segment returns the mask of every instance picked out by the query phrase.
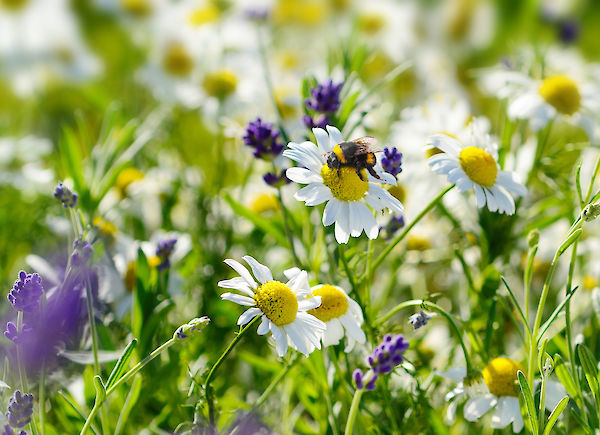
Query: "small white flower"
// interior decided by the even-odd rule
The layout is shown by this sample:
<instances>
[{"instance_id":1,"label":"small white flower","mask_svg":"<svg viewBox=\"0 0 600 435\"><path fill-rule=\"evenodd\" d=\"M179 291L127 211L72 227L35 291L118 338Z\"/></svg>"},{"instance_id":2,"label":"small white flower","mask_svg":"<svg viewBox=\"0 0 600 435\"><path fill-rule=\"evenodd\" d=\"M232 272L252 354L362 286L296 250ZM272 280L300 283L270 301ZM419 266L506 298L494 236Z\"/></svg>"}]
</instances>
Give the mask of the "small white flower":
<instances>
[{"instance_id":1,"label":"small white flower","mask_svg":"<svg viewBox=\"0 0 600 435\"><path fill-rule=\"evenodd\" d=\"M248 263L257 282L243 265L231 258L224 261L241 276L222 281L217 284L223 288L235 289L244 294L225 293L221 295L222 299L231 301L241 305L251 307L244 312L237 321L237 325L245 325L257 316L262 316L262 320L257 332L260 336L271 331L276 345L276 349L279 356L285 356L289 344L307 356L316 348L320 349L320 341L326 328L323 322L307 312L319 306L321 302L320 296L312 296L305 271L300 271L296 268L284 272L289 281L285 283L274 280L270 269L249 256L243 256L244 260Z\"/></svg>"},{"instance_id":2,"label":"small white flower","mask_svg":"<svg viewBox=\"0 0 600 435\"><path fill-rule=\"evenodd\" d=\"M301 167L289 168L286 172L287 177L296 183L308 184L293 195L298 201L304 201L307 206L313 206L327 202L322 219L324 227L335 223L335 235L338 243L347 243L350 236L359 237L364 230L369 239L377 239L379 227L371 210L382 211L387 209L403 214L403 205L388 192L375 183L380 182L397 185L396 178L383 170L378 162L373 168L382 180L378 180L363 169L363 179L359 178L353 167L342 167L339 173L327 165L327 156L336 145L345 141L338 129L327 125L327 132L319 128L312 129L317 141L317 145L309 141L298 144L291 141L283 155L297 162Z\"/></svg>"},{"instance_id":3,"label":"small white flower","mask_svg":"<svg viewBox=\"0 0 600 435\"><path fill-rule=\"evenodd\" d=\"M505 428L512 423L513 432L517 433L521 431L524 425L519 399L519 388L516 383L518 370L524 371L523 367L516 361L503 357L492 359L482 372L483 383L475 383L468 385L464 382L467 374L465 367L454 367L439 375L458 382L457 386L447 394L445 399L449 404L447 410L447 417L450 422L454 420L457 407L463 400L467 399L463 411L465 419L472 422L479 420L482 416L492 409L494 410L491 421L491 427L495 429ZM566 392L562 384L546 379L546 393L545 408L551 412L560 401L566 396Z\"/></svg>"},{"instance_id":4,"label":"small white flower","mask_svg":"<svg viewBox=\"0 0 600 435\"><path fill-rule=\"evenodd\" d=\"M472 134L468 139L462 142L443 134L434 135L429 138L428 145L432 148L436 148L441 152L429 158L428 163L436 174L447 175L448 182L455 183L459 191L463 192L473 188L476 194L477 206L481 209L486 203L489 210L512 215L515 211L515 203L509 191L518 196L524 196L527 192L525 186L520 183L514 173L501 170L497 162L497 147L489 135L480 133L476 126L472 124Z\"/></svg>"}]
</instances>

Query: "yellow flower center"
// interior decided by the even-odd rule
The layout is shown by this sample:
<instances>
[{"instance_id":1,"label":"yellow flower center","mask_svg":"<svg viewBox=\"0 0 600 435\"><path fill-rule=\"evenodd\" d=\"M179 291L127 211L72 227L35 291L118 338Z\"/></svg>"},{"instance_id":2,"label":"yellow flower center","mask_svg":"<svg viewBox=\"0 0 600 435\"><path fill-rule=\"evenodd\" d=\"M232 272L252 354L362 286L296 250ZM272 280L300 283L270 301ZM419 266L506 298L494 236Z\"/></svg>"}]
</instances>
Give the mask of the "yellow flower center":
<instances>
[{"instance_id":1,"label":"yellow flower center","mask_svg":"<svg viewBox=\"0 0 600 435\"><path fill-rule=\"evenodd\" d=\"M127 264L127 266L124 279L126 288L131 293L135 289L137 276L137 261L132 261Z\"/></svg>"},{"instance_id":2,"label":"yellow flower center","mask_svg":"<svg viewBox=\"0 0 600 435\"><path fill-rule=\"evenodd\" d=\"M583 278L583 288L586 290L592 290L596 287L598 286L598 281L594 276L590 275L585 275Z\"/></svg>"},{"instance_id":3,"label":"yellow flower center","mask_svg":"<svg viewBox=\"0 0 600 435\"><path fill-rule=\"evenodd\" d=\"M99 216L98 216L93 219L92 224L97 227L101 234L105 236L113 236L117 234L117 229L115 225L110 221L106 220Z\"/></svg>"},{"instance_id":4,"label":"yellow flower center","mask_svg":"<svg viewBox=\"0 0 600 435\"><path fill-rule=\"evenodd\" d=\"M471 146L463 149L459 155L459 161L462 168L466 174L473 182L486 187L490 187L494 185L498 170L496 162L490 154L481 148Z\"/></svg>"},{"instance_id":5,"label":"yellow flower center","mask_svg":"<svg viewBox=\"0 0 600 435\"><path fill-rule=\"evenodd\" d=\"M188 19L189 23L195 26L200 26L208 23L215 22L220 18L221 12L217 6L210 4L196 9L189 15Z\"/></svg>"},{"instance_id":6,"label":"yellow flower center","mask_svg":"<svg viewBox=\"0 0 600 435\"><path fill-rule=\"evenodd\" d=\"M28 2L28 0L0 0L0 6L7 9L12 11L16 11L22 9Z\"/></svg>"},{"instance_id":7,"label":"yellow flower center","mask_svg":"<svg viewBox=\"0 0 600 435\"><path fill-rule=\"evenodd\" d=\"M368 35L374 35L380 31L384 27L386 23L385 17L378 14L372 13L366 13L359 16L357 22L359 29Z\"/></svg>"},{"instance_id":8,"label":"yellow flower center","mask_svg":"<svg viewBox=\"0 0 600 435\"><path fill-rule=\"evenodd\" d=\"M322 22L326 15L326 7L325 2L317 0L279 0L275 6L273 12L273 18L276 23L285 24L295 23L307 26L314 26Z\"/></svg>"},{"instance_id":9,"label":"yellow flower center","mask_svg":"<svg viewBox=\"0 0 600 435\"><path fill-rule=\"evenodd\" d=\"M388 191L390 194L401 202L404 203L406 198L406 190L402 185L398 184L395 186L393 186L388 189Z\"/></svg>"},{"instance_id":10,"label":"yellow flower center","mask_svg":"<svg viewBox=\"0 0 600 435\"><path fill-rule=\"evenodd\" d=\"M297 297L287 285L278 281L268 281L257 288L255 292L254 299L258 308L264 313L269 320L279 327L292 323L296 317L298 309L298 304Z\"/></svg>"},{"instance_id":11,"label":"yellow flower center","mask_svg":"<svg viewBox=\"0 0 600 435\"><path fill-rule=\"evenodd\" d=\"M431 243L427 238L414 235L408 236L406 247L407 250L421 251L425 251L431 247Z\"/></svg>"},{"instance_id":12,"label":"yellow flower center","mask_svg":"<svg viewBox=\"0 0 600 435\"><path fill-rule=\"evenodd\" d=\"M204 90L211 96L222 99L233 93L236 89L237 85L237 78L233 71L227 69L223 69L207 74L205 77L203 83Z\"/></svg>"},{"instance_id":13,"label":"yellow flower center","mask_svg":"<svg viewBox=\"0 0 600 435\"><path fill-rule=\"evenodd\" d=\"M314 296L321 296L321 304L319 307L309 310L308 313L313 315L324 322L327 322L335 318L338 318L347 312L349 305L347 298L340 290L331 285L324 285L312 292Z\"/></svg>"},{"instance_id":14,"label":"yellow flower center","mask_svg":"<svg viewBox=\"0 0 600 435\"><path fill-rule=\"evenodd\" d=\"M115 183L115 186L118 190L122 197L127 196L127 188L134 182L143 179L144 175L141 171L136 168L130 167L132 168L127 168L120 172Z\"/></svg>"},{"instance_id":15,"label":"yellow flower center","mask_svg":"<svg viewBox=\"0 0 600 435\"><path fill-rule=\"evenodd\" d=\"M175 42L169 45L163 57L163 66L164 70L173 76L183 78L188 76L191 72L194 66L194 62L192 58L183 46L182 44Z\"/></svg>"},{"instance_id":16,"label":"yellow flower center","mask_svg":"<svg viewBox=\"0 0 600 435\"><path fill-rule=\"evenodd\" d=\"M128 13L134 16L139 17L145 17L149 15L152 11L152 6L149 0L120 0L121 7Z\"/></svg>"},{"instance_id":17,"label":"yellow flower center","mask_svg":"<svg viewBox=\"0 0 600 435\"><path fill-rule=\"evenodd\" d=\"M252 211L256 214L262 214L269 211L274 211L279 210L279 203L275 195L268 193L261 193L254 198L250 207Z\"/></svg>"},{"instance_id":18,"label":"yellow flower center","mask_svg":"<svg viewBox=\"0 0 600 435\"><path fill-rule=\"evenodd\" d=\"M361 180L353 167L340 167L339 177L337 168L331 169L326 163L321 170L321 175L325 184L331 191L334 197L341 201L358 201L363 198L368 189L367 174L365 169L361 169L361 175L365 181Z\"/></svg>"},{"instance_id":19,"label":"yellow flower center","mask_svg":"<svg viewBox=\"0 0 600 435\"><path fill-rule=\"evenodd\" d=\"M506 358L501 357L491 360L482 372L483 379L489 390L494 396L511 396L518 397L518 390L516 386L517 377L517 373L520 369L524 374L525 371L521 364L516 361Z\"/></svg>"},{"instance_id":20,"label":"yellow flower center","mask_svg":"<svg viewBox=\"0 0 600 435\"><path fill-rule=\"evenodd\" d=\"M566 115L571 115L577 112L580 108L581 96L578 88L575 82L571 79L563 75L556 75L544 79L538 91L544 100L555 108L559 112Z\"/></svg>"}]
</instances>

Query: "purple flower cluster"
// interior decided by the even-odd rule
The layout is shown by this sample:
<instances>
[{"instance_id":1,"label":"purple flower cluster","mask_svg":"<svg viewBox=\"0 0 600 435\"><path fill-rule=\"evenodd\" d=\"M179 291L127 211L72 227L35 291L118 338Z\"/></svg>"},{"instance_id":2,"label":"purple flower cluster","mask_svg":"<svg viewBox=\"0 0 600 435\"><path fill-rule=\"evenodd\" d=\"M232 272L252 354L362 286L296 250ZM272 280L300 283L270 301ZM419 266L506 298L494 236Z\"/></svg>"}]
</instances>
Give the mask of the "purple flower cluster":
<instances>
[{"instance_id":1,"label":"purple flower cluster","mask_svg":"<svg viewBox=\"0 0 600 435\"><path fill-rule=\"evenodd\" d=\"M333 83L332 78L324 83L320 84L310 90L311 98L307 98L304 103L307 111L314 115L304 115L304 123L309 128L317 127L322 128L331 123L331 117L338 109L340 105L340 95L344 82Z\"/></svg>"},{"instance_id":2,"label":"purple flower cluster","mask_svg":"<svg viewBox=\"0 0 600 435\"><path fill-rule=\"evenodd\" d=\"M8 322L6 326L7 329L4 332L5 337L12 341L16 344L20 344L24 342L29 334L34 330L27 325L23 323L20 334L16 325L12 322Z\"/></svg>"},{"instance_id":3,"label":"purple flower cluster","mask_svg":"<svg viewBox=\"0 0 600 435\"><path fill-rule=\"evenodd\" d=\"M163 270L170 267L170 256L172 255L177 239L173 237L172 239L162 240L158 242L156 250L156 256L160 259L160 263L157 267L158 270Z\"/></svg>"},{"instance_id":4,"label":"purple flower cluster","mask_svg":"<svg viewBox=\"0 0 600 435\"><path fill-rule=\"evenodd\" d=\"M394 234L405 226L405 221L403 216L401 215L393 215L385 227L385 229L387 233L387 237L392 237Z\"/></svg>"},{"instance_id":5,"label":"purple flower cluster","mask_svg":"<svg viewBox=\"0 0 600 435\"><path fill-rule=\"evenodd\" d=\"M423 311L419 311L409 317L409 322L415 330L420 328L426 325L428 321L432 316L430 314L426 313Z\"/></svg>"},{"instance_id":6,"label":"purple flower cluster","mask_svg":"<svg viewBox=\"0 0 600 435\"><path fill-rule=\"evenodd\" d=\"M280 134L278 130L270 123L263 122L259 116L255 121L250 121L246 128L246 132L243 138L245 144L253 149L253 153L256 158L266 158L278 156L284 150L284 145L278 141Z\"/></svg>"},{"instance_id":7,"label":"purple flower cluster","mask_svg":"<svg viewBox=\"0 0 600 435\"><path fill-rule=\"evenodd\" d=\"M9 293L8 299L16 310L26 312L32 312L37 309L39 300L43 292L43 289L41 277L36 273L32 274L28 274L24 271L21 271L18 278Z\"/></svg>"},{"instance_id":8,"label":"purple flower cluster","mask_svg":"<svg viewBox=\"0 0 600 435\"><path fill-rule=\"evenodd\" d=\"M268 172L262 177L266 184L275 187L282 186L291 182L287 177L285 173L286 171L284 168L279 174L274 172Z\"/></svg>"},{"instance_id":9,"label":"purple flower cluster","mask_svg":"<svg viewBox=\"0 0 600 435\"><path fill-rule=\"evenodd\" d=\"M90 259L93 253L93 249L92 245L88 242L81 239L77 239L74 243L74 248L73 252L71 256L71 264L76 267L80 267L86 265L88 260Z\"/></svg>"},{"instance_id":10,"label":"purple flower cluster","mask_svg":"<svg viewBox=\"0 0 600 435\"><path fill-rule=\"evenodd\" d=\"M20 390L16 390L12 398L10 398L6 417L10 425L15 428L19 428L28 424L31 420L33 412L33 394L23 394Z\"/></svg>"},{"instance_id":11,"label":"purple flower cluster","mask_svg":"<svg viewBox=\"0 0 600 435\"><path fill-rule=\"evenodd\" d=\"M6 424L2 429L2 430L0 433L0 435L27 435L26 431L22 430L23 431L15 432L15 430L8 424Z\"/></svg>"},{"instance_id":12,"label":"purple flower cluster","mask_svg":"<svg viewBox=\"0 0 600 435\"><path fill-rule=\"evenodd\" d=\"M376 347L371 355L368 355L367 362L375 374L385 374L391 372L395 367L403 362L403 355L409 346L409 344L402 335L393 336L388 334L384 338L382 344Z\"/></svg>"},{"instance_id":13,"label":"purple flower cluster","mask_svg":"<svg viewBox=\"0 0 600 435\"><path fill-rule=\"evenodd\" d=\"M54 197L59 200L62 204L64 208L72 208L76 206L77 201L78 197L77 193L72 192L70 189L61 182L60 181L55 189L54 193Z\"/></svg>"},{"instance_id":14,"label":"purple flower cluster","mask_svg":"<svg viewBox=\"0 0 600 435\"><path fill-rule=\"evenodd\" d=\"M384 148L384 153L383 157L381 161L383 169L387 172L395 176L402 172L402 153L395 147L388 148Z\"/></svg>"},{"instance_id":15,"label":"purple flower cluster","mask_svg":"<svg viewBox=\"0 0 600 435\"><path fill-rule=\"evenodd\" d=\"M375 383L378 377L370 371L370 379L366 379L369 374L364 374L360 369L356 369L353 373L353 379L357 388L358 389L375 390Z\"/></svg>"}]
</instances>

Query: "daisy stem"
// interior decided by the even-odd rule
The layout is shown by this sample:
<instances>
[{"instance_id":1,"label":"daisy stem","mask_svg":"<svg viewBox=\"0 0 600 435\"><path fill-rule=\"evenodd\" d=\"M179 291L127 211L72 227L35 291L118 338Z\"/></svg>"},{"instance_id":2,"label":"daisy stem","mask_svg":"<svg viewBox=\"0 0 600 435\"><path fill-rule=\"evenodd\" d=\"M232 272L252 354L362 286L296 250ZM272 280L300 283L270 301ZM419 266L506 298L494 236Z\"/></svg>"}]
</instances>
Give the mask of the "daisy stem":
<instances>
[{"instance_id":1,"label":"daisy stem","mask_svg":"<svg viewBox=\"0 0 600 435\"><path fill-rule=\"evenodd\" d=\"M346 424L344 435L352 435L353 433L354 425L358 414L360 402L363 394L365 390L363 389L357 389L354 394L354 395Z\"/></svg>"},{"instance_id":2,"label":"daisy stem","mask_svg":"<svg viewBox=\"0 0 600 435\"><path fill-rule=\"evenodd\" d=\"M218 369L235 346L249 330L262 316L257 316L245 326L241 330L231 342L211 368L207 376L205 383L205 391L209 414L209 421L211 433L215 431L215 411L211 387L210 383L215 374Z\"/></svg>"},{"instance_id":3,"label":"daisy stem","mask_svg":"<svg viewBox=\"0 0 600 435\"><path fill-rule=\"evenodd\" d=\"M455 184L452 184L438 194L414 219L404 230L401 234L394 239L375 260L370 271L371 275L368 279L371 279L373 274L397 244L401 242L412 229L429 211L435 207L438 202L442 199L444 195L454 188Z\"/></svg>"},{"instance_id":4,"label":"daisy stem","mask_svg":"<svg viewBox=\"0 0 600 435\"><path fill-rule=\"evenodd\" d=\"M419 306L437 312L446 318L452 328L455 332L463 351L467 370L467 374L471 374L471 365L469 355L461 333L458 327L454 321L451 315L438 305L429 301L421 300L409 300L397 305L385 314L376 320L375 325L377 327L389 320L394 314L404 309L415 306Z\"/></svg>"}]
</instances>

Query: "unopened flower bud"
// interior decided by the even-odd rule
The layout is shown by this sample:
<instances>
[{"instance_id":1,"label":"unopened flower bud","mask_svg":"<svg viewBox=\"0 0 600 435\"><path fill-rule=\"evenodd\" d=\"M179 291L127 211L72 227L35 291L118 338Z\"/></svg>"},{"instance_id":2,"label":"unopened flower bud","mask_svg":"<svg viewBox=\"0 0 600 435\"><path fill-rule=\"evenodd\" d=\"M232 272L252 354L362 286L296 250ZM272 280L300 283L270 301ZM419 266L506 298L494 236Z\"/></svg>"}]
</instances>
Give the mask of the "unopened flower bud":
<instances>
[{"instance_id":1,"label":"unopened flower bud","mask_svg":"<svg viewBox=\"0 0 600 435\"><path fill-rule=\"evenodd\" d=\"M195 318L191 320L187 323L179 327L174 333L173 338L180 340L188 338L189 336L202 331L205 327L210 321L210 320L207 316L203 316L199 318Z\"/></svg>"},{"instance_id":2,"label":"unopened flower bud","mask_svg":"<svg viewBox=\"0 0 600 435\"><path fill-rule=\"evenodd\" d=\"M590 204L585 207L582 214L584 220L587 222L591 221L597 218L600 214L600 203L596 203L598 204Z\"/></svg>"},{"instance_id":3,"label":"unopened flower bud","mask_svg":"<svg viewBox=\"0 0 600 435\"><path fill-rule=\"evenodd\" d=\"M539 231L536 229L530 231L527 237L527 241L529 248L533 248L538 245L539 241L540 235Z\"/></svg>"}]
</instances>

